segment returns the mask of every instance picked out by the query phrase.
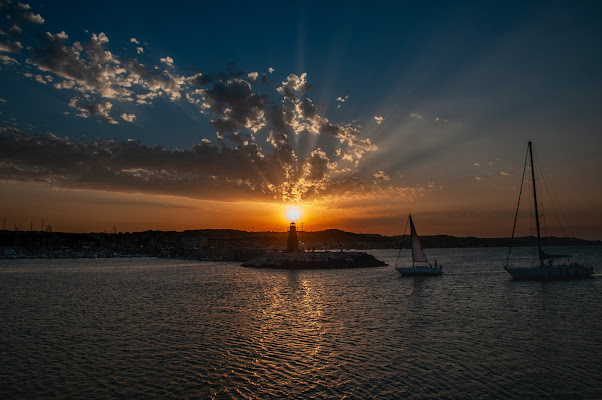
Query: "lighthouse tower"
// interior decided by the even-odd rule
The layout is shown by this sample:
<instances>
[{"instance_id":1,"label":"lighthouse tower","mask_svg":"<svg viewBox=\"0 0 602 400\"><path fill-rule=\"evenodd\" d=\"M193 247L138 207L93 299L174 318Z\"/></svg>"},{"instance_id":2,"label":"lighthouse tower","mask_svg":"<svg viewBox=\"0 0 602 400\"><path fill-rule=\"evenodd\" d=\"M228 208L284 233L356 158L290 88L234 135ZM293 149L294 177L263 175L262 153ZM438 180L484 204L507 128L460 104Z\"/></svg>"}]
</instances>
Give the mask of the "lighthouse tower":
<instances>
[{"instance_id":1,"label":"lighthouse tower","mask_svg":"<svg viewBox=\"0 0 602 400\"><path fill-rule=\"evenodd\" d=\"M296 226L294 222L291 222L290 227L288 238L287 247L287 252L297 252L298 250L298 241L296 231Z\"/></svg>"}]
</instances>

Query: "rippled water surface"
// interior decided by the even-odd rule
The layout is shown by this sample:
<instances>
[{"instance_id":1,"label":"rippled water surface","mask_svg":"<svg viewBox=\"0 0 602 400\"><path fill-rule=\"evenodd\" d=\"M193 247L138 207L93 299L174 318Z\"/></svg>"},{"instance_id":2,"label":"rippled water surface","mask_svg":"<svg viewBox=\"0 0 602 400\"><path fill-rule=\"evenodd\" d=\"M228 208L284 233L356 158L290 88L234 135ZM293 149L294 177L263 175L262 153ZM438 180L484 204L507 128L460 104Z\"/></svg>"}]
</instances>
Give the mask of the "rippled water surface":
<instances>
[{"instance_id":1,"label":"rippled water surface","mask_svg":"<svg viewBox=\"0 0 602 400\"><path fill-rule=\"evenodd\" d=\"M235 264L154 259L18 260L0 262L0 398L106 398L139 397L170 398L421 398L533 398L602 399L602 275L582 281L554 282L513 282L502 268L506 249L427 249L427 254L444 266L445 276L427 278L403 278L390 266L372 269L293 271L246 269ZM580 248L578 256L595 264L595 272L602 272L602 248ZM396 250L370 252L382 260L395 264Z\"/></svg>"}]
</instances>

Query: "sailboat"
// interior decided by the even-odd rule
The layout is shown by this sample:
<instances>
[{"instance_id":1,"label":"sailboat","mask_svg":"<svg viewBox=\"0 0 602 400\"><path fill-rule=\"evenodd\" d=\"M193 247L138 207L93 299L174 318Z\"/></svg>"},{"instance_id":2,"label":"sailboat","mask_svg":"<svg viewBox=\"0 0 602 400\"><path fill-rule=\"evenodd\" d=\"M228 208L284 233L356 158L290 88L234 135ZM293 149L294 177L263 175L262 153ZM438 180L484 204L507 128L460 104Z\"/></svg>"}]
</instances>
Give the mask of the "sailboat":
<instances>
[{"instance_id":1,"label":"sailboat","mask_svg":"<svg viewBox=\"0 0 602 400\"><path fill-rule=\"evenodd\" d=\"M411 215L409 215L409 221L411 234L412 256L412 267L397 267L399 261L399 254L395 269L403 276L436 276L442 274L442 269L440 265L438 267L436 261L434 266L430 264L424 252L415 228ZM403 239L400 251L400 255L403 247Z\"/></svg>"},{"instance_id":2,"label":"sailboat","mask_svg":"<svg viewBox=\"0 0 602 400\"><path fill-rule=\"evenodd\" d=\"M536 266L510 267L509 262L512 245L510 248L504 269L511 275L514 280L557 280L580 279L586 278L593 274L593 268L591 267L582 265L576 262L569 263L555 264L554 260L560 258L569 258L569 255L553 255L545 253L542 248L542 240L540 230L540 213L539 215L533 156L532 142L528 142L527 156L530 160L532 179L532 186L537 235L538 257L538 262ZM526 157L523 172L523 176L515 218L511 242L513 240L515 231L526 168L527 159Z\"/></svg>"}]
</instances>

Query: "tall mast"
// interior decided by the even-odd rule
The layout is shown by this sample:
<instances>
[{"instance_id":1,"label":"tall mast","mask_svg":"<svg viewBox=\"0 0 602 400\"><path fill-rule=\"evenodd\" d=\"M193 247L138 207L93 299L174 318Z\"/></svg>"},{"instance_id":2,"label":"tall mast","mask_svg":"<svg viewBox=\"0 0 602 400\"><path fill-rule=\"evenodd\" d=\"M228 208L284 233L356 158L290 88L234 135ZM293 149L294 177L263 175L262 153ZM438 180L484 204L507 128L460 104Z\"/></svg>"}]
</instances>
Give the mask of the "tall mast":
<instances>
[{"instance_id":1,"label":"tall mast","mask_svg":"<svg viewBox=\"0 0 602 400\"><path fill-rule=\"evenodd\" d=\"M536 222L537 234L538 252L540 263L540 265L543 265L542 254L541 242L540 229L539 217L537 196L535 178L533 156L532 147L532 143L530 140L528 143L530 158L532 174L533 193L535 210Z\"/></svg>"},{"instance_id":2,"label":"tall mast","mask_svg":"<svg viewBox=\"0 0 602 400\"><path fill-rule=\"evenodd\" d=\"M416 266L415 265L414 256L414 234L415 230L413 222L411 215L409 215L409 219L410 225L411 235L412 261L412 267Z\"/></svg>"}]
</instances>

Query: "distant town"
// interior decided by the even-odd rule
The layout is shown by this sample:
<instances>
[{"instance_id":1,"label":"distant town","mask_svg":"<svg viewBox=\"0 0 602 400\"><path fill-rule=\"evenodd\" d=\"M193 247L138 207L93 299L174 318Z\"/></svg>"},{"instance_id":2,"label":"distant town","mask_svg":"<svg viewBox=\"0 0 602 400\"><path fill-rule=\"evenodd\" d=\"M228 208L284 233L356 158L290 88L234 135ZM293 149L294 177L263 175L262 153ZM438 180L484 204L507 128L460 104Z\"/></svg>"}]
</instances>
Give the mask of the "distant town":
<instances>
[{"instance_id":1,"label":"distant town","mask_svg":"<svg viewBox=\"0 0 602 400\"><path fill-rule=\"evenodd\" d=\"M204 230L126 232L104 233L67 233L44 231L0 230L0 258L5 259L30 258L96 258L119 257L156 257L203 260L245 261L267 252L286 250L287 232L251 232L227 229L202 229ZM402 235L394 236L385 236L377 234L359 234L333 229L313 232L298 232L299 250L306 251L389 249L404 247L408 249L410 244L408 238ZM445 235L421 236L421 241L424 248L497 247L509 246L510 238L455 237ZM555 246L580 245L601 245L601 240L593 241L574 238L547 237L545 241L546 245ZM535 242L535 237L522 237L513 239L513 246L532 246Z\"/></svg>"}]
</instances>

